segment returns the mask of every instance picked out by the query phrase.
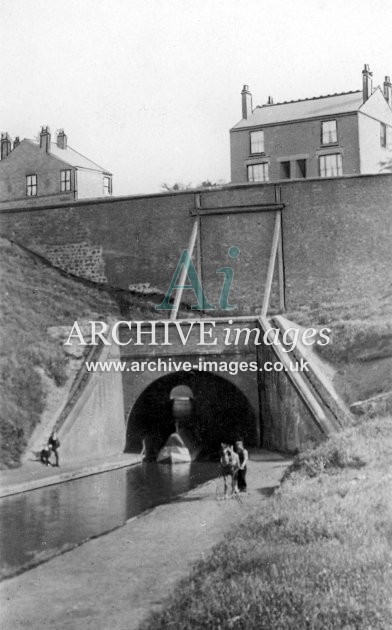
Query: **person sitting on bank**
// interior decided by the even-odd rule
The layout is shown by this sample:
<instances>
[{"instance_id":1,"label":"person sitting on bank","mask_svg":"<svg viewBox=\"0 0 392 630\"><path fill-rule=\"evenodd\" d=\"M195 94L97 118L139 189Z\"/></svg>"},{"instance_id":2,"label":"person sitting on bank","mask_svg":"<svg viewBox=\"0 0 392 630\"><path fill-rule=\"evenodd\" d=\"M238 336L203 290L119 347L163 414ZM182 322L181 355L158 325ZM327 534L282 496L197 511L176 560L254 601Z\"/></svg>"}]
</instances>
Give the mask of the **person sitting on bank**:
<instances>
[{"instance_id":1,"label":"person sitting on bank","mask_svg":"<svg viewBox=\"0 0 392 630\"><path fill-rule=\"evenodd\" d=\"M60 442L57 435L56 431L54 430L51 434L49 438L48 443L52 450L55 456L55 466L59 467L59 458L58 449L60 446Z\"/></svg>"},{"instance_id":2,"label":"person sitting on bank","mask_svg":"<svg viewBox=\"0 0 392 630\"><path fill-rule=\"evenodd\" d=\"M238 454L239 458L240 466L238 472L237 480L238 486L238 490L241 492L246 492L247 488L246 475L247 472L248 452L244 447L242 440L236 440L234 451Z\"/></svg>"}]
</instances>

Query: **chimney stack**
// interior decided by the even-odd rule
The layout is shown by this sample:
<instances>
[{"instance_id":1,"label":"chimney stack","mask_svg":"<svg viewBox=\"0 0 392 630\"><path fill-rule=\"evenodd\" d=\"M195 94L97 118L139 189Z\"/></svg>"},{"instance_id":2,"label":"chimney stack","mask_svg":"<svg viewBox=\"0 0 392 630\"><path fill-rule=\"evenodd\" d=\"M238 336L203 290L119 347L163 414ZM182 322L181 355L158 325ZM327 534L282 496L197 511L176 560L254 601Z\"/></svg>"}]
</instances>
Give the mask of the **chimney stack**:
<instances>
[{"instance_id":1,"label":"chimney stack","mask_svg":"<svg viewBox=\"0 0 392 630\"><path fill-rule=\"evenodd\" d=\"M46 152L50 152L50 148L51 138L50 130L48 126L43 126L41 127L40 138L40 148L44 149Z\"/></svg>"},{"instance_id":2,"label":"chimney stack","mask_svg":"<svg viewBox=\"0 0 392 630\"><path fill-rule=\"evenodd\" d=\"M383 85L383 90L384 96L390 108L391 107L392 109L392 86L390 78L390 76L385 76L385 79Z\"/></svg>"},{"instance_id":3,"label":"chimney stack","mask_svg":"<svg viewBox=\"0 0 392 630\"><path fill-rule=\"evenodd\" d=\"M57 138L56 143L57 141L57 147L63 150L67 149L67 135L65 134L63 129L60 129L57 134Z\"/></svg>"},{"instance_id":4,"label":"chimney stack","mask_svg":"<svg viewBox=\"0 0 392 630\"><path fill-rule=\"evenodd\" d=\"M247 119L251 116L252 112L252 95L249 90L249 86L248 85L244 85L241 93L242 97L242 117L243 119Z\"/></svg>"},{"instance_id":5,"label":"chimney stack","mask_svg":"<svg viewBox=\"0 0 392 630\"><path fill-rule=\"evenodd\" d=\"M1 135L1 151L0 149L1 155L1 160L5 159L9 154L11 151L11 141L8 133L6 132L2 132Z\"/></svg>"},{"instance_id":6,"label":"chimney stack","mask_svg":"<svg viewBox=\"0 0 392 630\"><path fill-rule=\"evenodd\" d=\"M272 96L268 96L267 105L273 105L273 98Z\"/></svg>"},{"instance_id":7,"label":"chimney stack","mask_svg":"<svg viewBox=\"0 0 392 630\"><path fill-rule=\"evenodd\" d=\"M372 92L372 79L373 73L371 72L368 64L365 64L362 72L363 80L363 102L367 101L367 99L371 96Z\"/></svg>"},{"instance_id":8,"label":"chimney stack","mask_svg":"<svg viewBox=\"0 0 392 630\"><path fill-rule=\"evenodd\" d=\"M20 143L20 139L18 135L17 137L15 137L13 145L13 149L15 149Z\"/></svg>"}]
</instances>

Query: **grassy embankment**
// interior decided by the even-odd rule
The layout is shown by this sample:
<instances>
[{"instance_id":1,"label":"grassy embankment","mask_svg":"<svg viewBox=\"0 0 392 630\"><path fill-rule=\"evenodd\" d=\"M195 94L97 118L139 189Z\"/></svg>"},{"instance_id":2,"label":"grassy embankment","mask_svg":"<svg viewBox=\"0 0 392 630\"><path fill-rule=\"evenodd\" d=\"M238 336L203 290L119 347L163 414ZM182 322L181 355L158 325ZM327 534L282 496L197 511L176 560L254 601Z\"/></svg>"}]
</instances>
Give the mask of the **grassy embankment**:
<instances>
[{"instance_id":1,"label":"grassy embankment","mask_svg":"<svg viewBox=\"0 0 392 630\"><path fill-rule=\"evenodd\" d=\"M298 456L280 489L267 501L256 501L253 510L209 556L195 566L190 576L181 582L167 603L163 612L155 614L142 626L143 630L194 630L207 628L211 630L301 630L305 629L320 630L386 630L392 627L392 518L391 491L392 421L391 417L372 420L338 434L318 448Z\"/></svg>"},{"instance_id":2,"label":"grassy embankment","mask_svg":"<svg viewBox=\"0 0 392 630\"><path fill-rule=\"evenodd\" d=\"M128 293L101 288L89 283L69 277L8 241L0 239L0 266L2 273L2 287L0 377L1 414L0 419L0 467L11 467L17 465L33 429L36 425L45 406L46 388L40 375L39 368L53 381L53 386L61 386L67 378L67 357L60 342L48 335L48 328L54 326L69 326L70 331L74 321L83 319L104 320L109 317L122 318L125 314L134 319L156 318L152 304L146 299L132 296Z\"/></svg>"},{"instance_id":3,"label":"grassy embankment","mask_svg":"<svg viewBox=\"0 0 392 630\"><path fill-rule=\"evenodd\" d=\"M392 390L392 293L387 293L376 300L363 299L359 296L357 300L341 302L312 303L288 314L288 318L305 327L318 326L331 328L331 343L322 347L317 347L320 356L332 364L336 371L334 382L335 387L347 404L367 399ZM380 410L382 414L392 413L392 400Z\"/></svg>"},{"instance_id":4,"label":"grassy embankment","mask_svg":"<svg viewBox=\"0 0 392 630\"><path fill-rule=\"evenodd\" d=\"M142 626L143 630L192 630L208 628L212 630L329 630L386 630L392 627L392 501L392 418L389 414L383 418L362 419L362 423L336 435L317 448L299 455L281 487L270 500L254 505L253 512L204 560L195 566L190 576L181 582L161 613L155 614ZM322 357L332 364L336 371L333 383L348 405L392 390L392 333L390 296L386 295L371 304L359 298L356 302L309 304L287 316L302 326L327 326L332 330L331 343L319 350Z\"/></svg>"}]
</instances>

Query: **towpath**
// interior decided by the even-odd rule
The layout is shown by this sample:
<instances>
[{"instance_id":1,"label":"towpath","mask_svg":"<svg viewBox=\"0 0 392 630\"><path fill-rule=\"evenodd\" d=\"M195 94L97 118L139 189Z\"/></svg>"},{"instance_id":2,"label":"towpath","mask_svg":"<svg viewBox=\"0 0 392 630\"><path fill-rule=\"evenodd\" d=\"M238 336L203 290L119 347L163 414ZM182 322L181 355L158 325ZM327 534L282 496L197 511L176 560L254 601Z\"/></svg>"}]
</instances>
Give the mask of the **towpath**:
<instances>
[{"instance_id":1,"label":"towpath","mask_svg":"<svg viewBox=\"0 0 392 630\"><path fill-rule=\"evenodd\" d=\"M192 563L206 555L214 544L218 543L233 524L241 521L256 504L266 499L278 484L289 462L277 454L264 451L252 455L249 467L249 492L238 499L222 501L222 480L211 481L179 497L175 502L160 506L130 521L122 527L104 536L94 539L19 576L6 580L0 584L1 624L3 628L38 630L49 628L59 630L133 630L152 611L160 608L178 580L189 572Z\"/></svg>"}]
</instances>

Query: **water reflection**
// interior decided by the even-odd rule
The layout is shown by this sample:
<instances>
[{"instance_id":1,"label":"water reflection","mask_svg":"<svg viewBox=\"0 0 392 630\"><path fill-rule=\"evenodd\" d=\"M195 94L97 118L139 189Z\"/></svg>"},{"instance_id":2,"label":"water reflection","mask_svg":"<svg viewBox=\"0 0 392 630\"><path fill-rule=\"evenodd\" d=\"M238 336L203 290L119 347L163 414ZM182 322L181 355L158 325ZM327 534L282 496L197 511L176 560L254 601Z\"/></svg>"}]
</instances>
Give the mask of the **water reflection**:
<instances>
[{"instance_id":1,"label":"water reflection","mask_svg":"<svg viewBox=\"0 0 392 630\"><path fill-rule=\"evenodd\" d=\"M217 475L217 464L195 462L173 466L146 462L140 465L92 476L5 498L0 500L0 568L2 577L8 576L23 568L27 568L52 556L60 550L69 548L90 538L104 533L122 524L128 519L159 504L170 502L176 496Z\"/></svg>"}]
</instances>

